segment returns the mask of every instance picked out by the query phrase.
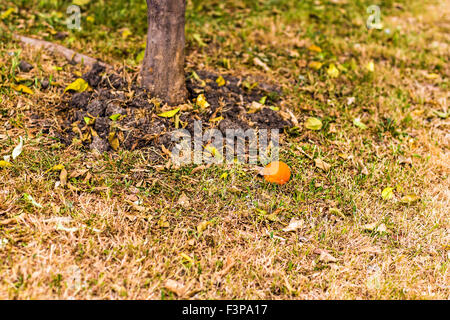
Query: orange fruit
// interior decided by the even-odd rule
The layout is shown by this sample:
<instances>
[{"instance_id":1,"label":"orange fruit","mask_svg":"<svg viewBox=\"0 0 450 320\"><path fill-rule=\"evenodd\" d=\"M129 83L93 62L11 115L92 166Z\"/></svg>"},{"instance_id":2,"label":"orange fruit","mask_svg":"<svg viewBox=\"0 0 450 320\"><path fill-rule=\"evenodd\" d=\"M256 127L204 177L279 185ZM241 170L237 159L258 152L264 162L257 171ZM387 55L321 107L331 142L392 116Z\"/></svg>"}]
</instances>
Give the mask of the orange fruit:
<instances>
[{"instance_id":1,"label":"orange fruit","mask_svg":"<svg viewBox=\"0 0 450 320\"><path fill-rule=\"evenodd\" d=\"M275 183L281 185L286 184L289 180L291 175L291 171L288 165L285 163L281 161L275 161L270 163L264 168L262 172L266 181L271 183Z\"/></svg>"}]
</instances>

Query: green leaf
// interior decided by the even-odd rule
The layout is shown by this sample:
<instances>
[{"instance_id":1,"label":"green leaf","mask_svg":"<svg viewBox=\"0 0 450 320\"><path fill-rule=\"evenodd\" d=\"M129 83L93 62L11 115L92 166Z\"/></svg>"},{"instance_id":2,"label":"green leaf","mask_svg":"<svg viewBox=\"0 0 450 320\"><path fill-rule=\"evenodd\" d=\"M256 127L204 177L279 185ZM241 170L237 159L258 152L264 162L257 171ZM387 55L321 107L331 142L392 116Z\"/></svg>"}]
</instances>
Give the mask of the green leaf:
<instances>
[{"instance_id":1,"label":"green leaf","mask_svg":"<svg viewBox=\"0 0 450 320\"><path fill-rule=\"evenodd\" d=\"M78 92L83 92L89 88L89 84L83 79L81 78L79 78L77 79L66 87L64 91L64 93L70 90Z\"/></svg>"},{"instance_id":2,"label":"green leaf","mask_svg":"<svg viewBox=\"0 0 450 320\"><path fill-rule=\"evenodd\" d=\"M195 39L200 46L201 47L207 46L201 38L202 37L198 34L193 34L194 41Z\"/></svg>"},{"instance_id":3,"label":"green leaf","mask_svg":"<svg viewBox=\"0 0 450 320\"><path fill-rule=\"evenodd\" d=\"M43 206L35 201L35 200L32 196L27 193L24 193L23 196L24 200L25 200L30 203L34 206L38 208L43 208Z\"/></svg>"},{"instance_id":4,"label":"green leaf","mask_svg":"<svg viewBox=\"0 0 450 320\"><path fill-rule=\"evenodd\" d=\"M145 56L145 50L142 50L136 57L136 62L138 63L142 62Z\"/></svg>"},{"instance_id":5,"label":"green leaf","mask_svg":"<svg viewBox=\"0 0 450 320\"><path fill-rule=\"evenodd\" d=\"M305 122L304 126L308 129L317 131L321 129L323 125L321 120L317 118L313 117L309 117Z\"/></svg>"},{"instance_id":6,"label":"green leaf","mask_svg":"<svg viewBox=\"0 0 450 320\"><path fill-rule=\"evenodd\" d=\"M123 115L119 114L114 114L109 117L112 121L116 121Z\"/></svg>"},{"instance_id":7,"label":"green leaf","mask_svg":"<svg viewBox=\"0 0 450 320\"><path fill-rule=\"evenodd\" d=\"M260 104L264 105L265 104L267 100L267 96L265 96L261 98L259 102Z\"/></svg>"},{"instance_id":8,"label":"green leaf","mask_svg":"<svg viewBox=\"0 0 450 320\"><path fill-rule=\"evenodd\" d=\"M360 118L356 118L353 120L353 124L357 127L363 130L367 129L368 128L365 124L361 122Z\"/></svg>"},{"instance_id":9,"label":"green leaf","mask_svg":"<svg viewBox=\"0 0 450 320\"><path fill-rule=\"evenodd\" d=\"M86 124L86 125L90 126L88 125L93 124L94 121L95 120L89 117L84 117L84 120Z\"/></svg>"},{"instance_id":10,"label":"green leaf","mask_svg":"<svg viewBox=\"0 0 450 320\"><path fill-rule=\"evenodd\" d=\"M171 118L175 116L180 110L180 108L177 108L160 114L158 114L158 116L166 118Z\"/></svg>"}]
</instances>

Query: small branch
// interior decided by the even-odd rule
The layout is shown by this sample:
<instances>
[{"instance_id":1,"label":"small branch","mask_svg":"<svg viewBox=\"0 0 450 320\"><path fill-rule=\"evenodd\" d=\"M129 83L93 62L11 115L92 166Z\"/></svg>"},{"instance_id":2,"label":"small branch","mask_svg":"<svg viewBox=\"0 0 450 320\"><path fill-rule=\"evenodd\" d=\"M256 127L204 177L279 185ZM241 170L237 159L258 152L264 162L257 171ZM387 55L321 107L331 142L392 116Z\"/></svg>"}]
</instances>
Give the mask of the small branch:
<instances>
[{"instance_id":1,"label":"small branch","mask_svg":"<svg viewBox=\"0 0 450 320\"><path fill-rule=\"evenodd\" d=\"M76 52L61 45L52 43L47 41L36 39L14 34L13 37L18 40L25 44L38 48L43 48L44 50L64 56L69 62L74 62L78 64L83 64L92 67L96 63L104 66L107 68L112 68L112 66L91 57Z\"/></svg>"}]
</instances>

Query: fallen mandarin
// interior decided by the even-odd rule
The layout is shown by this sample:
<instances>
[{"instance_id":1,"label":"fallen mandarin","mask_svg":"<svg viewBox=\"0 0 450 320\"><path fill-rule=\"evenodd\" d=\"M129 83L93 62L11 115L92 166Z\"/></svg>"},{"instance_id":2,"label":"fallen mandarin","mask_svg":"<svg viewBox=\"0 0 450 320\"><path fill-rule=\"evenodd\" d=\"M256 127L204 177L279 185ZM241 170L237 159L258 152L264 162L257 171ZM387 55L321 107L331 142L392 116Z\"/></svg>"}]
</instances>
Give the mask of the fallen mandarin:
<instances>
[{"instance_id":1,"label":"fallen mandarin","mask_svg":"<svg viewBox=\"0 0 450 320\"><path fill-rule=\"evenodd\" d=\"M270 163L264 168L262 172L266 181L270 183L275 183L281 185L286 184L289 180L291 175L291 171L288 165L285 163L281 161L275 161Z\"/></svg>"}]
</instances>

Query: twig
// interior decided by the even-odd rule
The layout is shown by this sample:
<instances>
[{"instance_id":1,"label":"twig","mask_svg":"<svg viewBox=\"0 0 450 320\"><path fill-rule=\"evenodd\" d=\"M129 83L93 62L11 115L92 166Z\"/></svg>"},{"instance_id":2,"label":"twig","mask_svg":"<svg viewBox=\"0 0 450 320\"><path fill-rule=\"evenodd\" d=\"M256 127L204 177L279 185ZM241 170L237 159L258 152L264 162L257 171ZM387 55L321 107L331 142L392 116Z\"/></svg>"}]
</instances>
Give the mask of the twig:
<instances>
[{"instance_id":1,"label":"twig","mask_svg":"<svg viewBox=\"0 0 450 320\"><path fill-rule=\"evenodd\" d=\"M44 49L50 52L59 54L63 56L70 62L74 62L78 64L80 63L92 67L95 63L99 63L107 68L112 68L112 66L93 58L83 54L78 53L61 45L42 40L36 39L14 34L13 37L18 40L25 44L35 47Z\"/></svg>"}]
</instances>

